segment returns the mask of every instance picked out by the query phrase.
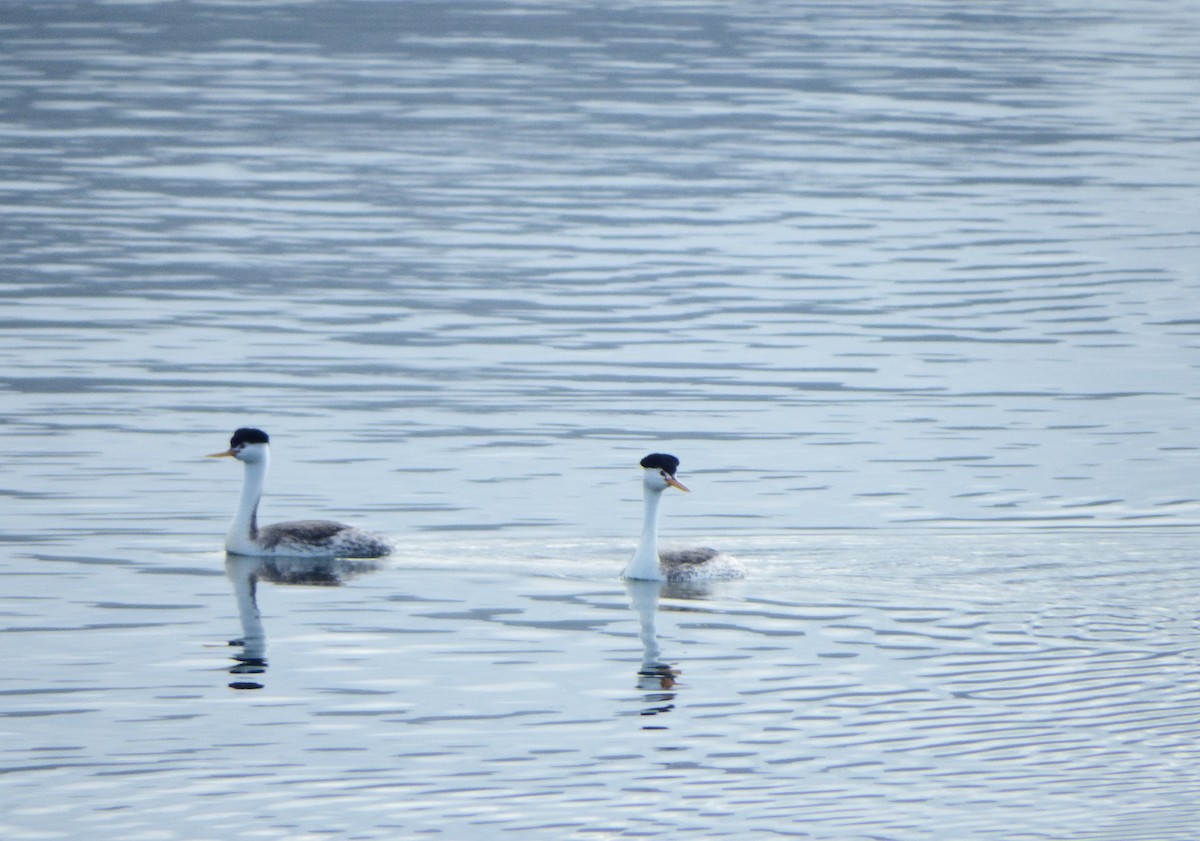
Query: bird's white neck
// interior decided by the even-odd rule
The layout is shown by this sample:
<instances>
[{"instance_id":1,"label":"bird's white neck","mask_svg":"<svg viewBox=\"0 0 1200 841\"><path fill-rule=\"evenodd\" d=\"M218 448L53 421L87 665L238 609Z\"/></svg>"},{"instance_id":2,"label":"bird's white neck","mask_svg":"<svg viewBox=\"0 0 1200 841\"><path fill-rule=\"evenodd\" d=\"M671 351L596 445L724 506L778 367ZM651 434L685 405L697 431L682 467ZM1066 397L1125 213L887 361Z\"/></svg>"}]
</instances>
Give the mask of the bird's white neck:
<instances>
[{"instance_id":1,"label":"bird's white neck","mask_svg":"<svg viewBox=\"0 0 1200 841\"><path fill-rule=\"evenodd\" d=\"M625 569L622 576L628 579L645 580L664 580L660 565L657 547L657 538L659 507L663 492L647 487L644 492L644 514L642 531L637 550Z\"/></svg>"},{"instance_id":2,"label":"bird's white neck","mask_svg":"<svg viewBox=\"0 0 1200 841\"><path fill-rule=\"evenodd\" d=\"M256 515L258 505L262 495L270 457L265 451L260 459L244 462L244 481L237 510L227 535L226 544L227 552L244 553L247 547L251 547L258 534Z\"/></svg>"}]
</instances>

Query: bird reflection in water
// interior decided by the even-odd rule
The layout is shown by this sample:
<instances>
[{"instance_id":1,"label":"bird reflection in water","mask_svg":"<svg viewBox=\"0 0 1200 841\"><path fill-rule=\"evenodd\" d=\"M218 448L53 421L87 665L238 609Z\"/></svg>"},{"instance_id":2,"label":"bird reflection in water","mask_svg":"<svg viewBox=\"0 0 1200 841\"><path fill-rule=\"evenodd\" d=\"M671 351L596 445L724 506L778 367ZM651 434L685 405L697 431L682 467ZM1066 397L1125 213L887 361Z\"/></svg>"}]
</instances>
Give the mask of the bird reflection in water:
<instances>
[{"instance_id":1,"label":"bird reflection in water","mask_svg":"<svg viewBox=\"0 0 1200 841\"><path fill-rule=\"evenodd\" d=\"M314 558L260 557L228 555L226 561L226 574L232 584L242 628L242 636L228 644L241 650L232 656L235 663L228 671L239 679L229 684L233 689L260 689L263 684L243 676L263 675L267 670L265 630L257 603L257 585L260 580L279 585L338 586L355 577L378 570L382 565L381 560Z\"/></svg>"},{"instance_id":2,"label":"bird reflection in water","mask_svg":"<svg viewBox=\"0 0 1200 841\"><path fill-rule=\"evenodd\" d=\"M659 598L667 584L663 581L626 579L625 584L630 596L632 608L639 616L639 636L643 649L642 663L639 667L637 685L644 692L642 716L654 716L667 713L674 709L675 687L679 671L669 664L663 661L657 635L656 620Z\"/></svg>"}]
</instances>

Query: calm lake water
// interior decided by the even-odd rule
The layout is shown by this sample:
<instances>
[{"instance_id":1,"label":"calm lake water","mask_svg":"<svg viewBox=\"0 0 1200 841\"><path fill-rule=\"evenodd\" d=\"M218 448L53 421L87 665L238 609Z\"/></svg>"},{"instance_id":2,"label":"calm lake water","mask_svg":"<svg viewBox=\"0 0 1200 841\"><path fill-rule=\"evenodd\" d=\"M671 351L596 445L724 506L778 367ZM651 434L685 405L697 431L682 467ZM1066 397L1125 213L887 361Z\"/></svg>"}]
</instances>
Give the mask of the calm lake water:
<instances>
[{"instance_id":1,"label":"calm lake water","mask_svg":"<svg viewBox=\"0 0 1200 841\"><path fill-rule=\"evenodd\" d=\"M1189 2L613 2L0 2L0 529L0 832L7 841L66 839L764 838L1193 841L1200 826L1197 370L1200 348L1200 6ZM333 517L389 534L401 547L385 564L271 568L221 551L242 468L206 458L242 424L269 430L275 451L263 518ZM618 579L640 529L639 457L654 449L678 454L689 493L664 500L665 541L725 548L750 568L746 580L664 591Z\"/></svg>"}]
</instances>

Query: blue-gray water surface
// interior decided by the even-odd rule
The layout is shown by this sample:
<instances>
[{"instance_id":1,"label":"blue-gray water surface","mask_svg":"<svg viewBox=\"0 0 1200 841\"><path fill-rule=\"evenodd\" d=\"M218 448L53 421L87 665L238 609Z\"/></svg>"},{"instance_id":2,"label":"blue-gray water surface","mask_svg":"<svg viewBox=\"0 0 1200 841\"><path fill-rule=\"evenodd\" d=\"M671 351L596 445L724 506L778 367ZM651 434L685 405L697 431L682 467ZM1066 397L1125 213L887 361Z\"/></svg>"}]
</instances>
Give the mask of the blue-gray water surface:
<instances>
[{"instance_id":1,"label":"blue-gray water surface","mask_svg":"<svg viewBox=\"0 0 1200 841\"><path fill-rule=\"evenodd\" d=\"M1200 324L1200 6L1190 2L745 2L48 2L0 0L0 640L0 834L8 841L63 839L767 838L1193 841L1200 823L1197 441ZM399 548L385 563L266 564L221 550L242 477L240 464L208 458L243 424L267 428L274 448L263 519L333 517L389 534ZM619 580L640 528L639 457L654 450L678 454L689 493L664 500L664 541L720 546L750 569L745 580L667 588Z\"/></svg>"}]
</instances>

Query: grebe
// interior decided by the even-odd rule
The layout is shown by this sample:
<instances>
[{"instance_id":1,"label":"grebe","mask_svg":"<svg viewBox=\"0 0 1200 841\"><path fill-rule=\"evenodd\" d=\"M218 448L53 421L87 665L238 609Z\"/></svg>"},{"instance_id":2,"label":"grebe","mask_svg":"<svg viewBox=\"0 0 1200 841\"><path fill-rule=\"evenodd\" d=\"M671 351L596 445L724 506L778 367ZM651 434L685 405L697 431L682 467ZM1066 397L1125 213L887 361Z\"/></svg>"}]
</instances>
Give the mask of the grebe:
<instances>
[{"instance_id":1,"label":"grebe","mask_svg":"<svg viewBox=\"0 0 1200 841\"><path fill-rule=\"evenodd\" d=\"M672 486L686 493L689 489L675 478L680 459L668 454L652 453L641 460L640 464L643 469L644 517L641 536L636 552L621 574L627 579L681 581L722 578L738 578L744 576L745 570L738 561L710 548L692 548L659 552L657 548L658 513L663 491Z\"/></svg>"},{"instance_id":2,"label":"grebe","mask_svg":"<svg viewBox=\"0 0 1200 841\"><path fill-rule=\"evenodd\" d=\"M245 464L245 477L238 509L226 537L225 546L227 552L235 555L311 558L375 558L389 554L393 550L390 542L381 536L340 523L326 520L309 520L285 522L258 528L256 516L269 464L269 437L264 431L253 428L239 428L233 433L228 451L212 454L208 457L233 457Z\"/></svg>"}]
</instances>

